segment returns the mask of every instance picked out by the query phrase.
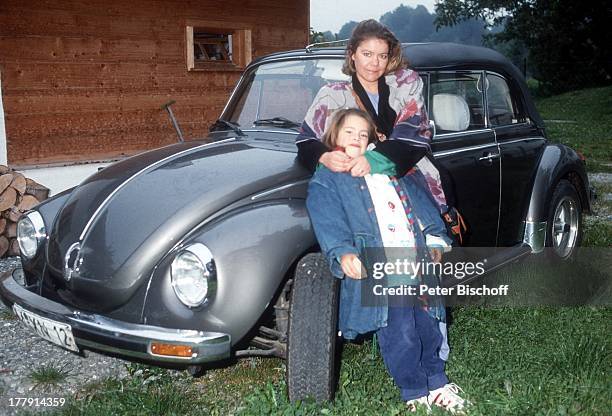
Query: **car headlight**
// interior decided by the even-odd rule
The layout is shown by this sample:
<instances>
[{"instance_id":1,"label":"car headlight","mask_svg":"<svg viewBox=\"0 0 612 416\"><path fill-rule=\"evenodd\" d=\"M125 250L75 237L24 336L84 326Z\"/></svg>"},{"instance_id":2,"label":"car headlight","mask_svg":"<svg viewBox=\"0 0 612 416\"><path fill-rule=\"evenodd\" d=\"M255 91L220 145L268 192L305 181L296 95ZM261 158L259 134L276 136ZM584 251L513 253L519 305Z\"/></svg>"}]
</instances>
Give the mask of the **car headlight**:
<instances>
[{"instance_id":1,"label":"car headlight","mask_svg":"<svg viewBox=\"0 0 612 416\"><path fill-rule=\"evenodd\" d=\"M40 245L41 245L46 237L46 231L43 219L39 212L35 211L32 211L22 216L17 225L17 239L21 254L25 257L29 259L33 258L36 254Z\"/></svg>"},{"instance_id":2,"label":"car headlight","mask_svg":"<svg viewBox=\"0 0 612 416\"><path fill-rule=\"evenodd\" d=\"M185 248L177 254L171 265L171 281L175 294L182 303L189 307L196 307L201 305L205 301L212 283L216 280L215 271L215 266L212 254L206 246L200 243L195 243Z\"/></svg>"}]
</instances>

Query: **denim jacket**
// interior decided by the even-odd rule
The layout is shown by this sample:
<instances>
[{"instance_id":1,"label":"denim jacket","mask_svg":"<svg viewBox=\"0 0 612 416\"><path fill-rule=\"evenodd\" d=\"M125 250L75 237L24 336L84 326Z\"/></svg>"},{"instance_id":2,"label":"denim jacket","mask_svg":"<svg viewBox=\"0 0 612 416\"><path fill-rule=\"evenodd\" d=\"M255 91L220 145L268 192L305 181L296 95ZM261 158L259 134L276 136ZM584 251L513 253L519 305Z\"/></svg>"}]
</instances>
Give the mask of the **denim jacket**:
<instances>
[{"instance_id":1,"label":"denim jacket","mask_svg":"<svg viewBox=\"0 0 612 416\"><path fill-rule=\"evenodd\" d=\"M339 259L345 254L352 253L359 256L363 248L383 247L376 215L370 193L364 178L360 177L353 177L348 173L335 173L322 166L313 176L309 185L306 204L315 233L320 246L329 263L332 275L342 279L340 296L339 327L345 338L351 339L361 334L376 330L387 325L387 305L363 306L361 300L362 280L344 278ZM425 248L426 235L441 237L449 246L452 240L447 236L445 226L440 216L432 195L423 185L422 175L417 171L399 179L405 193L409 196L413 211L422 227L415 227L415 237L417 248Z\"/></svg>"}]
</instances>

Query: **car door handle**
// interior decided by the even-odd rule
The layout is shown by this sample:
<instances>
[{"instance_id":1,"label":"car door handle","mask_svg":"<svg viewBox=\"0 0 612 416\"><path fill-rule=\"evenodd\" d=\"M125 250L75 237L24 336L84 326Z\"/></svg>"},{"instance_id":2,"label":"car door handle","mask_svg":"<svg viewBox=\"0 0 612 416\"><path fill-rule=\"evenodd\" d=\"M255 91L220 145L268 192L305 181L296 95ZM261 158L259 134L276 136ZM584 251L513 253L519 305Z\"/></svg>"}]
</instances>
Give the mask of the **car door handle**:
<instances>
[{"instance_id":1,"label":"car door handle","mask_svg":"<svg viewBox=\"0 0 612 416\"><path fill-rule=\"evenodd\" d=\"M492 163L493 159L496 159L500 157L500 153L485 152L482 157L479 158L479 161L483 162Z\"/></svg>"}]
</instances>

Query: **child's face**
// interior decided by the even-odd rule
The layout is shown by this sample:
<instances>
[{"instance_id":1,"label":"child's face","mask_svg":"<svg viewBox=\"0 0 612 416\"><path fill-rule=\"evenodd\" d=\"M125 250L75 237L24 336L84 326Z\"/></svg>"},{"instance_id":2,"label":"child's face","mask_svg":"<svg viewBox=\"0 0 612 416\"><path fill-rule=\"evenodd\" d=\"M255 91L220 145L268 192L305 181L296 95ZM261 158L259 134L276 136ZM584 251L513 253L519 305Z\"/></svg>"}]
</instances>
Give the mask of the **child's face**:
<instances>
[{"instance_id":1,"label":"child's face","mask_svg":"<svg viewBox=\"0 0 612 416\"><path fill-rule=\"evenodd\" d=\"M369 125L368 121L361 117L354 115L349 115L345 120L339 131L337 139L336 145L344 148L347 155L353 158L363 155L365 152L368 144L369 132Z\"/></svg>"}]
</instances>

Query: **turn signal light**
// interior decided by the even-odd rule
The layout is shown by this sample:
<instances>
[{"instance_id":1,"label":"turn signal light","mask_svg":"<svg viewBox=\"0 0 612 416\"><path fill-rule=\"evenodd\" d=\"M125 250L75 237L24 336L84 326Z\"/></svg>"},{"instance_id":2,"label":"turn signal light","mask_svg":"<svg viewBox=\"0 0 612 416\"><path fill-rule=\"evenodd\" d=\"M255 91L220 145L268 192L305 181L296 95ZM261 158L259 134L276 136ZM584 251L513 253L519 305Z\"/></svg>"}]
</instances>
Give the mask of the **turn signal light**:
<instances>
[{"instance_id":1,"label":"turn signal light","mask_svg":"<svg viewBox=\"0 0 612 416\"><path fill-rule=\"evenodd\" d=\"M155 342L151 343L151 352L154 354L167 356L186 357L192 357L192 347L185 345L170 344Z\"/></svg>"}]
</instances>

